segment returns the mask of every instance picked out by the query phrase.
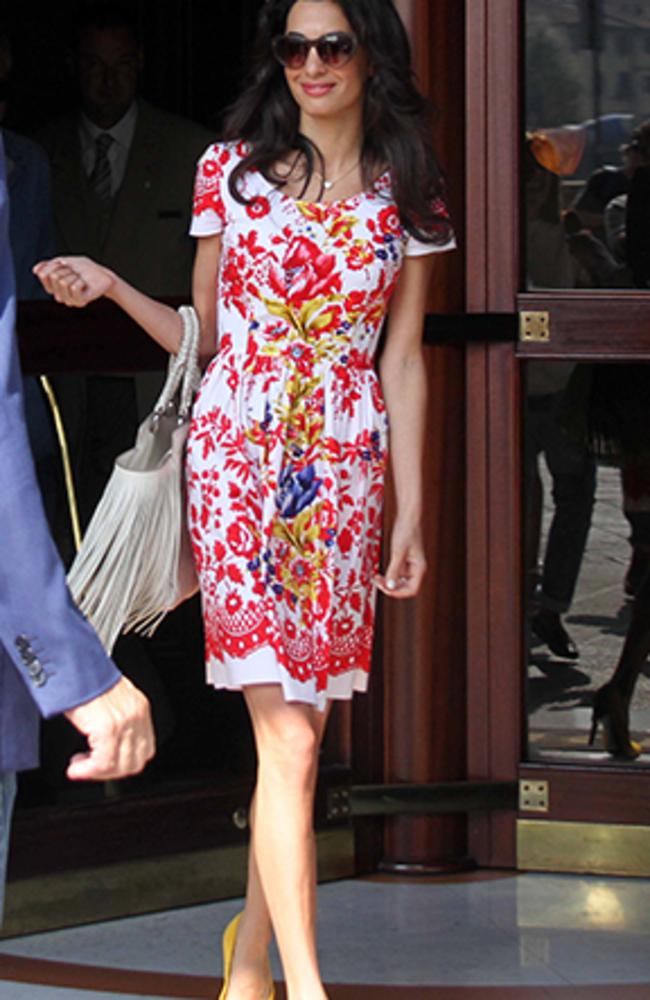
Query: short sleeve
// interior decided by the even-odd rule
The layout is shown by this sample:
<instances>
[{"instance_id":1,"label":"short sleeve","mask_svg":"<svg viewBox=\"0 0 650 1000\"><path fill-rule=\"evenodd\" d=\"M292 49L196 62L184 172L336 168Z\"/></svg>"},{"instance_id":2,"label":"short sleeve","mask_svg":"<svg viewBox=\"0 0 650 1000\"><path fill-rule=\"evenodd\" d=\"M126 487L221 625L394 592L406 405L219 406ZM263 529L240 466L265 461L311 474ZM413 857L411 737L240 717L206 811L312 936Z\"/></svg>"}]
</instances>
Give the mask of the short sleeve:
<instances>
[{"instance_id":1,"label":"short sleeve","mask_svg":"<svg viewBox=\"0 0 650 1000\"><path fill-rule=\"evenodd\" d=\"M410 235L407 240L405 250L405 257L415 257L455 250L457 245L448 209L443 199L436 199L433 205L433 214L436 220L433 226L427 230L427 234L431 236L431 242L418 239L416 236Z\"/></svg>"},{"instance_id":2,"label":"short sleeve","mask_svg":"<svg viewBox=\"0 0 650 1000\"><path fill-rule=\"evenodd\" d=\"M190 235L196 237L218 235L224 230L226 223L226 206L228 169L233 157L232 151L226 144L218 143L210 146L198 161L195 181Z\"/></svg>"}]
</instances>

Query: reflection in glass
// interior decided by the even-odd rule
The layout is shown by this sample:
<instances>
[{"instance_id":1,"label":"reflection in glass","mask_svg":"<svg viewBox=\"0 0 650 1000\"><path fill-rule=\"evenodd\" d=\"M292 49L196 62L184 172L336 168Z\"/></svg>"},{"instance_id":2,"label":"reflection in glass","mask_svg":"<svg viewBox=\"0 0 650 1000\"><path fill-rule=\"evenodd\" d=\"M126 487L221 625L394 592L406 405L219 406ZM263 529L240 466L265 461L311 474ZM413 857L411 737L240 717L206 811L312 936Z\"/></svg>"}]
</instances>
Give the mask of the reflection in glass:
<instances>
[{"instance_id":1,"label":"reflection in glass","mask_svg":"<svg viewBox=\"0 0 650 1000\"><path fill-rule=\"evenodd\" d=\"M587 364L535 361L526 364L524 505L528 666L529 751L531 758L588 755L589 760L647 762L650 749L650 670L646 661L650 650L650 439L650 364Z\"/></svg>"},{"instance_id":2,"label":"reflection in glass","mask_svg":"<svg viewBox=\"0 0 650 1000\"><path fill-rule=\"evenodd\" d=\"M526 141L524 177L527 224L526 288L641 288L650 287L650 3L621 0L526 0ZM545 267L549 245L560 247L571 263L549 271ZM545 186L554 205L540 199L540 189Z\"/></svg>"}]
</instances>

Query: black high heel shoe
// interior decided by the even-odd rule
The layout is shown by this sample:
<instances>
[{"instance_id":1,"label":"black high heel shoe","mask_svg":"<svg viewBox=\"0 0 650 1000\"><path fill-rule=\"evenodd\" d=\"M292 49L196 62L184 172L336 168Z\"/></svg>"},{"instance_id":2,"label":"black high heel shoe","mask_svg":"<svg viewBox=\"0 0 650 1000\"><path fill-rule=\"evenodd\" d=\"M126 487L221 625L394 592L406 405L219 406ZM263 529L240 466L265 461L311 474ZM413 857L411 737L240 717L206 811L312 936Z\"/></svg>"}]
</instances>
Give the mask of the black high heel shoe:
<instances>
[{"instance_id":1,"label":"black high heel shoe","mask_svg":"<svg viewBox=\"0 0 650 1000\"><path fill-rule=\"evenodd\" d=\"M628 717L629 709L629 701L614 687L610 684L606 684L596 691L593 704L592 723L589 738L589 746L593 745L599 722L603 725L605 737L605 748L610 755L617 758L635 759L643 752L640 744L630 738Z\"/></svg>"}]
</instances>

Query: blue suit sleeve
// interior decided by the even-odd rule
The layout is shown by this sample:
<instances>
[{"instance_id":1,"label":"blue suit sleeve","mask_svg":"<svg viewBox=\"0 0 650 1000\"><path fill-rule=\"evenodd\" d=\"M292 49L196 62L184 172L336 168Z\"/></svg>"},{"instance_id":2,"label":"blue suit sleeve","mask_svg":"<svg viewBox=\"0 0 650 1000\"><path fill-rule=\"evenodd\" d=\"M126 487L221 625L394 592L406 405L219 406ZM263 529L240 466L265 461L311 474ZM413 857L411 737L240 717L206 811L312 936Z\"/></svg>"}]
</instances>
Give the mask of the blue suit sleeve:
<instances>
[{"instance_id":1,"label":"blue suit sleeve","mask_svg":"<svg viewBox=\"0 0 650 1000\"><path fill-rule=\"evenodd\" d=\"M118 670L106 654L92 629L75 606L66 585L64 571L47 527L27 438L23 411L22 386L14 334L15 304L12 268L8 237L8 205L2 145L0 139L0 642L43 715L51 716L88 701L112 687L121 678Z\"/></svg>"}]
</instances>

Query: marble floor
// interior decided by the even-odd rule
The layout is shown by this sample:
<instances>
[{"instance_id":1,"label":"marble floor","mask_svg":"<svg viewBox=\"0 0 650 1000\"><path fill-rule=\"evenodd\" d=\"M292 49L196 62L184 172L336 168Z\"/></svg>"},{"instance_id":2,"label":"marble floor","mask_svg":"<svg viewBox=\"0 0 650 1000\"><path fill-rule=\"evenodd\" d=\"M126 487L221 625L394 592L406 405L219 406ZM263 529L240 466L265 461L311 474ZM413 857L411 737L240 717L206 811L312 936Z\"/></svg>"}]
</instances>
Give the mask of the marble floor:
<instances>
[{"instance_id":1,"label":"marble floor","mask_svg":"<svg viewBox=\"0 0 650 1000\"><path fill-rule=\"evenodd\" d=\"M585 998L609 1000L650 1000L650 880L506 873L477 873L453 879L402 882L376 879L334 882L319 887L319 941L323 972L332 1000L399 997L425 1000L520 1000ZM220 929L239 908L236 900L1 941L0 946L0 1000L127 1000L131 997L216 997L221 969L218 942ZM277 956L273 954L274 974L280 978Z\"/></svg>"}]
</instances>

